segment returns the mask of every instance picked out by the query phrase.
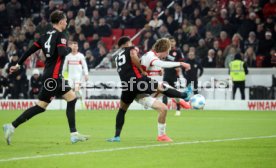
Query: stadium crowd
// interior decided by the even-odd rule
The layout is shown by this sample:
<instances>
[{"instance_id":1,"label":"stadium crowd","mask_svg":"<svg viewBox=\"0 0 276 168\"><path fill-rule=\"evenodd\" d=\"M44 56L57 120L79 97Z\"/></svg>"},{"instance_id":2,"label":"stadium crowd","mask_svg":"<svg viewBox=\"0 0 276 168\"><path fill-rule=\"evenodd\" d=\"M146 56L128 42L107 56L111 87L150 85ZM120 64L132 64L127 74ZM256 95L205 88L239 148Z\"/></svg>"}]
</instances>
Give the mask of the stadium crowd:
<instances>
[{"instance_id":1,"label":"stadium crowd","mask_svg":"<svg viewBox=\"0 0 276 168\"><path fill-rule=\"evenodd\" d=\"M275 41L276 37L276 0L176 0L173 6L169 9L165 8L173 1L167 0L84 0L42 0L38 1L32 0L0 0L0 31L1 35L0 44L0 82L1 87L7 87L10 92L14 92L10 98L18 98L18 94L22 92L24 97L28 97L28 80L26 74L26 69L31 68L40 68L44 66L43 60L44 58L40 51L30 56L24 67L17 74L9 75L7 74L8 67L12 66L27 48L44 33L50 28L49 17L51 12L57 9L65 11L68 19L68 29L65 33L70 40L78 41L80 52L85 55L89 69L96 68L114 68L113 62L111 55L117 47L116 43L119 37L123 35L128 35L132 36L144 27L145 30L134 42L140 49L141 54L149 50L157 39L163 37L174 36L177 42L177 47L181 49L185 61L190 51L194 51L196 59L205 67L214 68L228 68L229 64L237 53L241 54L248 67L271 67L276 65L276 57L275 53L276 45ZM164 14L158 19L158 14L164 10ZM31 91L36 89L32 88Z\"/></svg>"}]
</instances>

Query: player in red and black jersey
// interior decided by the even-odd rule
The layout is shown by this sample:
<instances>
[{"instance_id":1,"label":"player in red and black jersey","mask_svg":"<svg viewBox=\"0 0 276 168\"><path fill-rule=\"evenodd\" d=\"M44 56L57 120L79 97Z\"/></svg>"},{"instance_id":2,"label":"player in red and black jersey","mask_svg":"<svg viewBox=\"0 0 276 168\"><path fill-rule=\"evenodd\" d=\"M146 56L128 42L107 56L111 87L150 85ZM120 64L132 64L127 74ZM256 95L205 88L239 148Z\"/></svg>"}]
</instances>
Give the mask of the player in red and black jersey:
<instances>
[{"instance_id":1,"label":"player in red and black jersey","mask_svg":"<svg viewBox=\"0 0 276 168\"><path fill-rule=\"evenodd\" d=\"M23 55L19 60L17 65L10 67L10 74L20 69L20 67L29 56L41 48L46 58L45 63L45 68L42 77L44 82L38 97L39 100L37 104L23 112L20 116L11 123L3 125L4 131L4 135L6 139L8 144L10 144L12 135L15 129L20 125L34 116L40 113L44 112L48 105L51 101L53 97L58 96L62 96L67 102L67 106L66 113L71 134L71 142L75 143L79 141L84 141L88 139L88 136L82 135L77 132L75 124L75 105L77 100L75 94L68 85L67 81L63 79L62 74L62 69L64 60L66 55L71 52L71 48L67 47L67 41L65 37L62 33L66 28L67 24L67 19L62 11L57 10L51 13L51 21L54 27L45 34L41 36L39 40L34 43Z\"/></svg>"},{"instance_id":2,"label":"player in red and black jersey","mask_svg":"<svg viewBox=\"0 0 276 168\"><path fill-rule=\"evenodd\" d=\"M179 78L180 70L181 72L180 67L176 68L165 68L164 71L163 81L168 83L171 86L176 88L177 87L176 85L177 81ZM169 39L171 43L171 47L172 47L170 51L168 56L166 57L166 61L179 62L183 62L184 58L181 51L176 46L176 42L175 38L171 36ZM176 99L176 114L174 115L180 115L180 104L178 103L179 101L180 100ZM166 105L167 104L168 100L166 96L163 96L163 101Z\"/></svg>"},{"instance_id":3,"label":"player in red and black jersey","mask_svg":"<svg viewBox=\"0 0 276 168\"><path fill-rule=\"evenodd\" d=\"M120 104L120 108L117 114L116 119L116 129L114 137L107 140L107 141L112 142L120 142L120 137L121 131L124 124L125 116L127 110L130 104L131 104L138 94L145 94L162 93L167 96L177 98L189 99L192 92L191 91L187 92L180 92L172 88L162 84L157 81L146 76L146 74L143 70L138 55L138 50L133 46L129 37L124 36L119 39L118 44L120 48L119 52L115 59L116 64L117 66L117 70L119 74L122 84L122 91ZM157 48L164 54L168 54L170 48L170 44L158 47Z\"/></svg>"}]
</instances>

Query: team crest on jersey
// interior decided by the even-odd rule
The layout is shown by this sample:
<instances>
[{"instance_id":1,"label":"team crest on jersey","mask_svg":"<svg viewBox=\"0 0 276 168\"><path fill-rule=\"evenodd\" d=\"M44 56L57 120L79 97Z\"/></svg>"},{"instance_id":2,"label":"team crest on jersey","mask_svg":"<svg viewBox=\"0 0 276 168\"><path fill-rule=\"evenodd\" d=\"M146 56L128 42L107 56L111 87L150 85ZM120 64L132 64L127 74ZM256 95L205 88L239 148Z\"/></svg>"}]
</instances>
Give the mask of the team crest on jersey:
<instances>
[{"instance_id":1,"label":"team crest on jersey","mask_svg":"<svg viewBox=\"0 0 276 168\"><path fill-rule=\"evenodd\" d=\"M66 44L67 40L63 38L61 38L61 42L62 44Z\"/></svg>"}]
</instances>

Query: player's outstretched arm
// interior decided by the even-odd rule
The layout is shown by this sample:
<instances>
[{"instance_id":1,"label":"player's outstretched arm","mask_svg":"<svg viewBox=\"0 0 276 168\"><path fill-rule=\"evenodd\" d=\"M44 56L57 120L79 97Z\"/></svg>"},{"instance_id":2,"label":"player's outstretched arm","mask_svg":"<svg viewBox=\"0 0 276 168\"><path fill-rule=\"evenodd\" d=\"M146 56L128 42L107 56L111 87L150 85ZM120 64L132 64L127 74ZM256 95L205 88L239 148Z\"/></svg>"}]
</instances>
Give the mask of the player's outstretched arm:
<instances>
[{"instance_id":1,"label":"player's outstretched arm","mask_svg":"<svg viewBox=\"0 0 276 168\"><path fill-rule=\"evenodd\" d=\"M28 57L41 48L39 44L37 42L33 42L35 43L22 55L18 61L18 63L14 66L10 67L10 73L12 73L20 69L20 67Z\"/></svg>"}]
</instances>

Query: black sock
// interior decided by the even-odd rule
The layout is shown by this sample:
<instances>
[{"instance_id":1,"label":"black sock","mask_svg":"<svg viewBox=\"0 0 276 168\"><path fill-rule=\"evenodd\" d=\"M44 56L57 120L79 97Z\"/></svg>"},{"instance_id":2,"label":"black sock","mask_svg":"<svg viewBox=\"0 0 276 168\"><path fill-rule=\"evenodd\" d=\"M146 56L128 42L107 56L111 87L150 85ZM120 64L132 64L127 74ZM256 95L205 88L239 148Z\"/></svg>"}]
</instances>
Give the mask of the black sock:
<instances>
[{"instance_id":1,"label":"black sock","mask_svg":"<svg viewBox=\"0 0 276 168\"><path fill-rule=\"evenodd\" d=\"M163 96L163 103L167 105L168 101L168 100L167 96Z\"/></svg>"},{"instance_id":2,"label":"black sock","mask_svg":"<svg viewBox=\"0 0 276 168\"><path fill-rule=\"evenodd\" d=\"M121 131L124 124L125 117L126 111L120 108L117 114L116 119L116 126L115 137L120 136Z\"/></svg>"},{"instance_id":3,"label":"black sock","mask_svg":"<svg viewBox=\"0 0 276 168\"><path fill-rule=\"evenodd\" d=\"M177 102L176 107L177 107L176 110L179 111L180 109L180 104L178 103Z\"/></svg>"},{"instance_id":4,"label":"black sock","mask_svg":"<svg viewBox=\"0 0 276 168\"><path fill-rule=\"evenodd\" d=\"M32 107L23 112L17 119L12 122L12 125L16 128L20 125L34 116L45 111L45 109L37 105L36 105Z\"/></svg>"},{"instance_id":5,"label":"black sock","mask_svg":"<svg viewBox=\"0 0 276 168\"><path fill-rule=\"evenodd\" d=\"M75 99L69 102L67 102L67 106L66 113L67 117L70 130L70 132L76 132L77 130L76 131L75 116L75 105L77 101L77 99Z\"/></svg>"}]
</instances>

